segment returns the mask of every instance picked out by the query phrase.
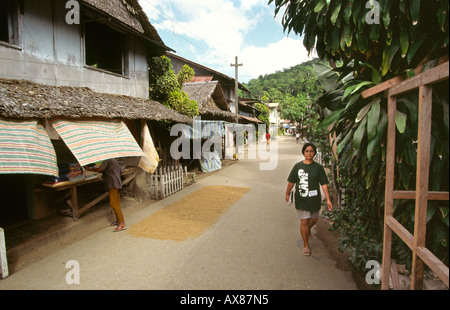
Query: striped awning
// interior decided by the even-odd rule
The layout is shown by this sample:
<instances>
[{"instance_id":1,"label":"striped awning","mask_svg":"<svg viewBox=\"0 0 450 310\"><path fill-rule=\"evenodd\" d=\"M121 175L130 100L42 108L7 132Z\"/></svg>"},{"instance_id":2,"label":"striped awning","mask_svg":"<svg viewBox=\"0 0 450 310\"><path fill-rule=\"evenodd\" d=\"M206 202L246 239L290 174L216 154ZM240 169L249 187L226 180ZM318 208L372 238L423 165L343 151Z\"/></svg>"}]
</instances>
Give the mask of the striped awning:
<instances>
[{"instance_id":1,"label":"striped awning","mask_svg":"<svg viewBox=\"0 0 450 310\"><path fill-rule=\"evenodd\" d=\"M66 144L78 161L82 166L111 158L137 156L142 156L143 152L127 127L122 121L117 121L113 120L103 121L98 120L94 121L82 120L53 120L51 124Z\"/></svg>"},{"instance_id":2,"label":"striped awning","mask_svg":"<svg viewBox=\"0 0 450 310\"><path fill-rule=\"evenodd\" d=\"M17 121L0 119L0 174L40 174L45 175L58 176L58 171L55 151L44 127L35 120L25 120Z\"/></svg>"}]
</instances>

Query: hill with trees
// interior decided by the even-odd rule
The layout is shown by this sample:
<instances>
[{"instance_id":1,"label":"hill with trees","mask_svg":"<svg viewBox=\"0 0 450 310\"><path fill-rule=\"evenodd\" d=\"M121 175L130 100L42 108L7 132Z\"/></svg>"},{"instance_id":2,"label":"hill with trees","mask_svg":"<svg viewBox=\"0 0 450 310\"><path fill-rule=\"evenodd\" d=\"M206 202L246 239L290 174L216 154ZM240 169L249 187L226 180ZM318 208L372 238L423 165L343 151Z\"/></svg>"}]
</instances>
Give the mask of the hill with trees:
<instances>
[{"instance_id":1,"label":"hill with trees","mask_svg":"<svg viewBox=\"0 0 450 310\"><path fill-rule=\"evenodd\" d=\"M282 119L289 119L293 122L297 122L302 123L306 115L314 112L308 109L308 103L311 105L322 93L322 87L318 81L312 65L320 60L312 60L271 74L261 75L257 79L253 79L243 85L251 90L253 98L268 102L278 102L280 105Z\"/></svg>"}]
</instances>

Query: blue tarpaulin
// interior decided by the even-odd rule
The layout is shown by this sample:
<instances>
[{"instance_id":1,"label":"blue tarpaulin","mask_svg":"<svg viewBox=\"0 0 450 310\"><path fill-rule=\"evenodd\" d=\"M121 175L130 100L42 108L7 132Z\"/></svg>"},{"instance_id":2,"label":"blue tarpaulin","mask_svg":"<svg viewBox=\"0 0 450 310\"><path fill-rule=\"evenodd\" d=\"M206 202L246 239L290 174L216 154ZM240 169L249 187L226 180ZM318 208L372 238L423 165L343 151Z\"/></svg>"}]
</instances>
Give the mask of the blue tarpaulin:
<instances>
[{"instance_id":1,"label":"blue tarpaulin","mask_svg":"<svg viewBox=\"0 0 450 310\"><path fill-rule=\"evenodd\" d=\"M214 151L210 153L211 155L209 159L208 158L201 156L203 157L199 160L200 162L201 170L204 172L209 172L221 169L222 167L221 160L219 154L215 151Z\"/></svg>"}]
</instances>

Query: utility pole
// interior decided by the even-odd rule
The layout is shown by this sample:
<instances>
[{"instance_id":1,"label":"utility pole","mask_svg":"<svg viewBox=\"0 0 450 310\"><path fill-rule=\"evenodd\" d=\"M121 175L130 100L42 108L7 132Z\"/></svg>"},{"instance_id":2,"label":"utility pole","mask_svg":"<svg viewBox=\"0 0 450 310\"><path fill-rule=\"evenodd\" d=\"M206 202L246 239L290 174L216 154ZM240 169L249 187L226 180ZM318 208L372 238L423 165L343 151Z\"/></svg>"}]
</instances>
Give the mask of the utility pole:
<instances>
[{"instance_id":1,"label":"utility pole","mask_svg":"<svg viewBox=\"0 0 450 310\"><path fill-rule=\"evenodd\" d=\"M238 68L239 66L243 66L243 64L238 64L238 58L236 55L235 59L235 63L234 64L230 64L230 66L234 66L235 68L235 94L234 107L234 111L231 112L238 114L238 76Z\"/></svg>"},{"instance_id":2,"label":"utility pole","mask_svg":"<svg viewBox=\"0 0 450 310\"><path fill-rule=\"evenodd\" d=\"M229 65L235 67L235 91L234 108L234 112L232 108L233 113L238 114L238 108L239 110L238 101L239 103L238 94L238 68L239 66L243 66L243 64L238 64L238 58L236 55L235 59L235 63ZM235 155L240 153L239 152L239 143L240 139L237 137L239 136L238 132L234 132L235 138ZM236 123L238 123L238 119L236 116Z\"/></svg>"}]
</instances>

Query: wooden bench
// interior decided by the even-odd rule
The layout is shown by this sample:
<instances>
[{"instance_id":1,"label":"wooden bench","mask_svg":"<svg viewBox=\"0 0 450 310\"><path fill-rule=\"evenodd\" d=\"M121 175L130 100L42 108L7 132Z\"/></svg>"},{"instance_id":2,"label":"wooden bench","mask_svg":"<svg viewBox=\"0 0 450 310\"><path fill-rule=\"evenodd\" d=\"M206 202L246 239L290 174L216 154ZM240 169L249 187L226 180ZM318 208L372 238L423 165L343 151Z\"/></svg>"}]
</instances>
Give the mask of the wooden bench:
<instances>
[{"instance_id":1,"label":"wooden bench","mask_svg":"<svg viewBox=\"0 0 450 310\"><path fill-rule=\"evenodd\" d=\"M50 189L57 192L67 190L65 194L53 202L53 205L57 205L59 203L63 201L67 202L71 209L67 211L67 215L72 216L74 221L78 220L81 215L82 214L95 205L109 196L109 192L103 193L91 201L81 206L79 205L78 200L78 193L77 188L84 185L97 182L103 181L99 173L99 175L93 178L81 180L73 182L67 181L55 183L54 184L44 183L37 185L41 189ZM133 168L127 168L120 174L124 178L122 181L122 186L126 186L134 180L136 176L136 170Z\"/></svg>"}]
</instances>

